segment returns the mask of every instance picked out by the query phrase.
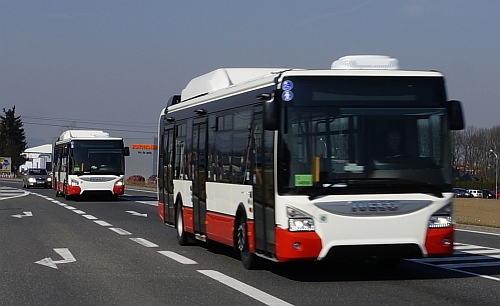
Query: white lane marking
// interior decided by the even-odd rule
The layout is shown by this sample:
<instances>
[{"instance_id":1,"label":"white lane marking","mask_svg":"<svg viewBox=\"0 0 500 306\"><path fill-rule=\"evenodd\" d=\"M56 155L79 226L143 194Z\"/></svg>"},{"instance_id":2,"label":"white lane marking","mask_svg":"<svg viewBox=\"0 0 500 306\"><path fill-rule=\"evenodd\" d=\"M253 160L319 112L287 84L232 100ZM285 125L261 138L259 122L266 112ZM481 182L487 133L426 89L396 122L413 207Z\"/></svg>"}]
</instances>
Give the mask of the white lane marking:
<instances>
[{"instance_id":1,"label":"white lane marking","mask_svg":"<svg viewBox=\"0 0 500 306\"><path fill-rule=\"evenodd\" d=\"M94 217L96 216L90 215L81 215L84 217L90 220L96 220L99 218Z\"/></svg>"},{"instance_id":2,"label":"white lane marking","mask_svg":"<svg viewBox=\"0 0 500 306\"><path fill-rule=\"evenodd\" d=\"M197 271L232 288L245 294L250 297L255 299L267 305L293 305L273 296L266 293L260 290L250 286L242 282L225 275L217 271L211 270L199 270Z\"/></svg>"},{"instance_id":3,"label":"white lane marking","mask_svg":"<svg viewBox=\"0 0 500 306\"><path fill-rule=\"evenodd\" d=\"M105 221L101 220L95 220L94 222L102 226L105 226L108 227L113 225Z\"/></svg>"},{"instance_id":4,"label":"white lane marking","mask_svg":"<svg viewBox=\"0 0 500 306\"><path fill-rule=\"evenodd\" d=\"M2 186L0 188L0 200L4 200L14 198L25 196L30 194L30 192L10 187Z\"/></svg>"},{"instance_id":5,"label":"white lane marking","mask_svg":"<svg viewBox=\"0 0 500 306\"><path fill-rule=\"evenodd\" d=\"M468 263L448 264L442 264L438 265L439 267L446 268L462 268L481 267L493 267L500 266L500 262L498 261L492 261L488 262L480 262Z\"/></svg>"},{"instance_id":6,"label":"white lane marking","mask_svg":"<svg viewBox=\"0 0 500 306\"><path fill-rule=\"evenodd\" d=\"M147 217L147 213L143 214L135 211L127 211L125 212L129 213L134 216Z\"/></svg>"},{"instance_id":7,"label":"white lane marking","mask_svg":"<svg viewBox=\"0 0 500 306\"><path fill-rule=\"evenodd\" d=\"M87 213L81 210L76 209L72 211L75 213L80 214L82 215Z\"/></svg>"},{"instance_id":8,"label":"white lane marking","mask_svg":"<svg viewBox=\"0 0 500 306\"><path fill-rule=\"evenodd\" d=\"M58 253L62 258L63 256L63 260L61 260L55 261L48 257L43 259L36 262L35 263L47 266L56 269L58 269L57 264L68 263L75 262L76 260L69 250L68 248L55 248L54 251Z\"/></svg>"},{"instance_id":9,"label":"white lane marking","mask_svg":"<svg viewBox=\"0 0 500 306\"><path fill-rule=\"evenodd\" d=\"M492 248L461 243L456 243L454 247L455 251L453 257L428 258L414 259L410 259L410 261L416 262L457 272L488 279L496 281L500 281L500 278L488 275L471 272L463 269L465 268L486 267L496 267L500 265L500 261L495 259L500 258L500 250Z\"/></svg>"},{"instance_id":10,"label":"white lane marking","mask_svg":"<svg viewBox=\"0 0 500 306\"><path fill-rule=\"evenodd\" d=\"M111 230L121 235L131 235L133 234L129 232L120 228L108 228Z\"/></svg>"},{"instance_id":11,"label":"white lane marking","mask_svg":"<svg viewBox=\"0 0 500 306\"><path fill-rule=\"evenodd\" d=\"M133 191L138 191L148 193L152 193L157 194L157 192L155 189L154 191L152 190L136 189L128 188L128 187L125 189ZM128 196L128 194L124 194L127 196Z\"/></svg>"},{"instance_id":12,"label":"white lane marking","mask_svg":"<svg viewBox=\"0 0 500 306\"><path fill-rule=\"evenodd\" d=\"M197 264L197 262L188 258L173 252L169 251L159 251L157 252L172 259L180 263L185 264Z\"/></svg>"},{"instance_id":13,"label":"white lane marking","mask_svg":"<svg viewBox=\"0 0 500 306\"><path fill-rule=\"evenodd\" d=\"M13 217L20 218L20 219L24 217L29 217L33 216L32 212L30 211L26 211L24 212L22 213L24 214L20 214L10 215Z\"/></svg>"},{"instance_id":14,"label":"white lane marking","mask_svg":"<svg viewBox=\"0 0 500 306\"><path fill-rule=\"evenodd\" d=\"M64 207L67 209L72 210L77 209L75 207L67 205L67 206Z\"/></svg>"},{"instance_id":15,"label":"white lane marking","mask_svg":"<svg viewBox=\"0 0 500 306\"><path fill-rule=\"evenodd\" d=\"M142 245L146 247L159 247L158 245L147 240L142 238L129 238L133 241Z\"/></svg>"},{"instance_id":16,"label":"white lane marking","mask_svg":"<svg viewBox=\"0 0 500 306\"><path fill-rule=\"evenodd\" d=\"M500 233L495 233L479 231L472 230L460 229L455 228L455 231L460 231L465 232L476 233L480 234L491 235L500 236Z\"/></svg>"}]
</instances>

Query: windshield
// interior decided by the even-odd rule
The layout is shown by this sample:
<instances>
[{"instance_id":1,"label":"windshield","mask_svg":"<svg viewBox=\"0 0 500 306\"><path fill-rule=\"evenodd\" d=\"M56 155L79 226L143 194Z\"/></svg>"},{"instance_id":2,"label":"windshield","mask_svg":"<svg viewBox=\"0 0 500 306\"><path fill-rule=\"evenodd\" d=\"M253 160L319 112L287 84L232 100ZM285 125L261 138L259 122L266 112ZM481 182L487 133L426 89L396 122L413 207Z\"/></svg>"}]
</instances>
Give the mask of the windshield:
<instances>
[{"instance_id":1,"label":"windshield","mask_svg":"<svg viewBox=\"0 0 500 306\"><path fill-rule=\"evenodd\" d=\"M407 98L401 107L395 107L394 98L388 102L382 97L369 97L359 103L352 100L339 102L333 101L331 107L325 107L326 100L322 99L318 104L312 97L307 101L297 101L297 97L304 99L307 95L300 91L300 82L295 81L294 91L298 92L292 102L285 104L282 113L282 128L279 134L278 161L278 190L280 194L306 194L314 197L320 194L400 193L421 192L441 196L442 191L451 191L451 173L448 131L446 119L446 109L435 102L418 103L418 97L411 98L421 107L415 107ZM333 93L321 94L312 91L309 97L320 96L333 96ZM392 90L382 90L376 90L386 95Z\"/></svg>"},{"instance_id":2,"label":"windshield","mask_svg":"<svg viewBox=\"0 0 500 306\"><path fill-rule=\"evenodd\" d=\"M72 174L103 174L120 175L124 174L124 159L123 142L119 140L94 140L92 141L80 140L71 142L72 151L71 158L71 170Z\"/></svg>"}]
</instances>

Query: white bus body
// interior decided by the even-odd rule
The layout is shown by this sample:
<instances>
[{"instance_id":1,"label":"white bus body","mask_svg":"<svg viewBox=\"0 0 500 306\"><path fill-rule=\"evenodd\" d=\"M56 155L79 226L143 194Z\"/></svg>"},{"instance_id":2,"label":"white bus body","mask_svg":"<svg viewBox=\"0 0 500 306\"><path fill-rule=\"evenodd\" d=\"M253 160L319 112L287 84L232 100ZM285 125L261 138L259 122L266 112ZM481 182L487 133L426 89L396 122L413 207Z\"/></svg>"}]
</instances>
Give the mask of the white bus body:
<instances>
[{"instance_id":1,"label":"white bus body","mask_svg":"<svg viewBox=\"0 0 500 306\"><path fill-rule=\"evenodd\" d=\"M332 70L230 68L217 70L192 80L179 96L173 96L160 114L158 129L159 148L158 171L158 213L165 224L176 227L179 244L184 245L189 238L225 243L239 249L245 268L254 268L260 257L282 262L290 261L347 258L373 258L395 263L402 258L450 255L453 251L453 201L449 131L464 128L460 102L446 100L443 74L438 72L399 70L397 60L379 56L342 58L332 64ZM385 133L395 128L401 135L402 152L396 156L385 156Z\"/></svg>"},{"instance_id":2,"label":"white bus body","mask_svg":"<svg viewBox=\"0 0 500 306\"><path fill-rule=\"evenodd\" d=\"M56 190L56 196L62 195L67 198L84 195L96 195L111 196L114 200L120 195L124 195L124 175L125 163L124 156L129 156L129 149L124 147L123 138L110 137L108 133L96 130L67 130L61 134L54 146L53 188Z\"/></svg>"}]
</instances>

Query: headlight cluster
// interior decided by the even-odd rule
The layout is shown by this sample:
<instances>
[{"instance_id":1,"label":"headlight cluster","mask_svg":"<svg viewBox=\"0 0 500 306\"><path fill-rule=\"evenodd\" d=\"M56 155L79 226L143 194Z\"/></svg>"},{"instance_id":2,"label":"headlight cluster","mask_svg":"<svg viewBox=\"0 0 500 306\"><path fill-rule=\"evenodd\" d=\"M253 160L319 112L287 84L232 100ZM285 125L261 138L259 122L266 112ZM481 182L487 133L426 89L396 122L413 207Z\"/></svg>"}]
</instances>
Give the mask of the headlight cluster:
<instances>
[{"instance_id":1,"label":"headlight cluster","mask_svg":"<svg viewBox=\"0 0 500 306\"><path fill-rule=\"evenodd\" d=\"M452 220L453 208L451 203L445 206L436 212L429 218L428 225L429 228L441 228L450 227L452 224Z\"/></svg>"},{"instance_id":2,"label":"headlight cluster","mask_svg":"<svg viewBox=\"0 0 500 306\"><path fill-rule=\"evenodd\" d=\"M52 178L51 177L47 177L46 180L47 182L51 182L52 180Z\"/></svg>"},{"instance_id":3,"label":"headlight cluster","mask_svg":"<svg viewBox=\"0 0 500 306\"><path fill-rule=\"evenodd\" d=\"M73 179L70 181L70 185L73 186L79 186L79 181Z\"/></svg>"},{"instance_id":4,"label":"headlight cluster","mask_svg":"<svg viewBox=\"0 0 500 306\"><path fill-rule=\"evenodd\" d=\"M121 180L116 181L114 185L117 186L123 186L124 184L123 179L119 179Z\"/></svg>"},{"instance_id":5,"label":"headlight cluster","mask_svg":"<svg viewBox=\"0 0 500 306\"><path fill-rule=\"evenodd\" d=\"M37 182L36 181L36 178L30 177L28 178L28 182L33 183Z\"/></svg>"},{"instance_id":6,"label":"headlight cluster","mask_svg":"<svg viewBox=\"0 0 500 306\"><path fill-rule=\"evenodd\" d=\"M293 232L302 231L314 231L315 227L313 217L295 208L287 207L287 211L289 227L289 231Z\"/></svg>"}]
</instances>

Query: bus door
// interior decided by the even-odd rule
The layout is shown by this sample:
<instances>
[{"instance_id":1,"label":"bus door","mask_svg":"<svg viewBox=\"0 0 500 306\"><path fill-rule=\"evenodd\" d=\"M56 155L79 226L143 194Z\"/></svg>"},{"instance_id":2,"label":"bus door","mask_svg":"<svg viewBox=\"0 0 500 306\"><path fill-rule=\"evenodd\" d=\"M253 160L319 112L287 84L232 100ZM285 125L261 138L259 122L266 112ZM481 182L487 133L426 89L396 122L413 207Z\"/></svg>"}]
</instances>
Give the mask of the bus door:
<instances>
[{"instance_id":1,"label":"bus door","mask_svg":"<svg viewBox=\"0 0 500 306\"><path fill-rule=\"evenodd\" d=\"M274 189L274 131L263 131L263 120L262 113L255 113L254 118L252 136L252 165L253 203L254 213L255 241L256 249L264 252L268 254L275 254L275 212Z\"/></svg>"},{"instance_id":2,"label":"bus door","mask_svg":"<svg viewBox=\"0 0 500 306\"><path fill-rule=\"evenodd\" d=\"M205 219L206 220L206 175L206 160L207 150L206 146L207 130L207 124L206 121L193 124L193 146L191 163L190 167L194 175L192 187L192 191L194 222L194 226L195 232L204 234L206 231Z\"/></svg>"},{"instance_id":3,"label":"bus door","mask_svg":"<svg viewBox=\"0 0 500 306\"><path fill-rule=\"evenodd\" d=\"M175 217L174 206L173 184L174 166L174 131L173 125L166 128L163 134L162 145L161 149L163 154L161 163L164 170L159 172L162 176L161 178L158 178L160 185L159 201L164 204L164 217L165 223L174 224Z\"/></svg>"}]
</instances>

